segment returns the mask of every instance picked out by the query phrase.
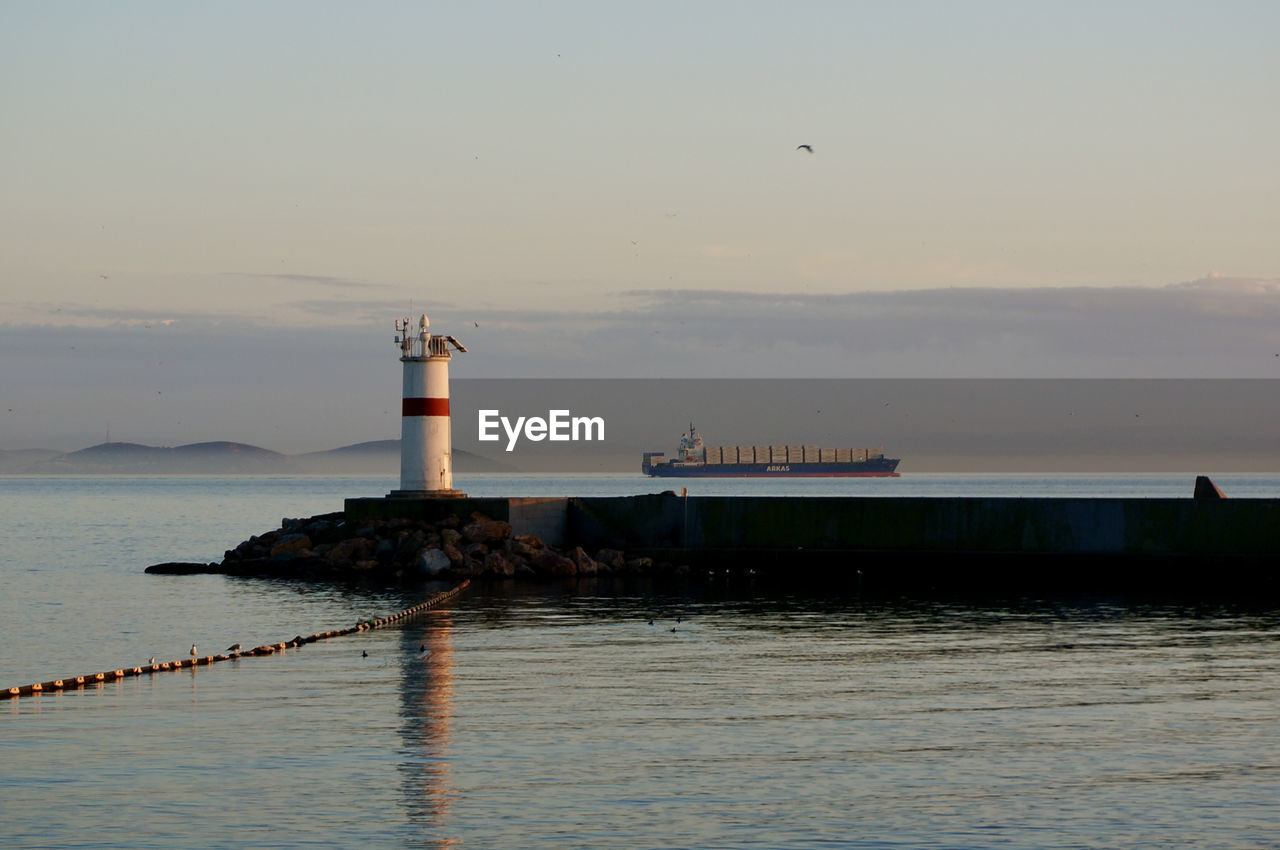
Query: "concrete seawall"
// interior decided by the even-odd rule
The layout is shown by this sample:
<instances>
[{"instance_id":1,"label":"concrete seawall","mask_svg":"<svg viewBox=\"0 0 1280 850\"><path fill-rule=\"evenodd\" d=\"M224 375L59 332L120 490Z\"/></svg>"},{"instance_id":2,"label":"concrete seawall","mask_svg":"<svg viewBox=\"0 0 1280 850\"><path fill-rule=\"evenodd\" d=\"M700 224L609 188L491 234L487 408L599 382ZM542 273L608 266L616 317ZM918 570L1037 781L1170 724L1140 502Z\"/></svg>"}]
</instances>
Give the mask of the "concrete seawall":
<instances>
[{"instance_id":1,"label":"concrete seawall","mask_svg":"<svg viewBox=\"0 0 1280 850\"><path fill-rule=\"evenodd\" d=\"M957 551L1017 552L1027 554L1094 553L1131 554L1280 555L1280 500L1013 498L706 497L638 496L570 500L570 527L579 538L592 544L645 545L679 548L808 548L936 552Z\"/></svg>"},{"instance_id":2,"label":"concrete seawall","mask_svg":"<svg viewBox=\"0 0 1280 850\"><path fill-rule=\"evenodd\" d=\"M396 504L382 499L347 500L347 516L386 516L385 511L480 511L553 543L616 548L709 570L750 568L766 574L798 570L831 578L852 577L881 584L926 581L932 584L963 574L966 585L978 579L999 583L1015 575L1026 577L1028 566L1052 566L1051 574L1074 576L1083 583L1144 584L1181 575L1271 589L1280 586L1280 499L733 497L684 497L668 494L560 499L483 499Z\"/></svg>"}]
</instances>

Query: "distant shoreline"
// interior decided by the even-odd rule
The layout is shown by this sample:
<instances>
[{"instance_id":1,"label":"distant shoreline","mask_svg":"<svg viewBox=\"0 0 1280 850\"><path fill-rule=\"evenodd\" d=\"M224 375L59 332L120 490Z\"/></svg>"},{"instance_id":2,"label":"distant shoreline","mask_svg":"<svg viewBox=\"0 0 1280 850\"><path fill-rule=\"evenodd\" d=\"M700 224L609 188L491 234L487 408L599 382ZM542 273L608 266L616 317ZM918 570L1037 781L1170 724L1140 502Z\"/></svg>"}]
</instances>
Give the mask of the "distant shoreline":
<instances>
[{"instance_id":1,"label":"distant shoreline","mask_svg":"<svg viewBox=\"0 0 1280 850\"><path fill-rule=\"evenodd\" d=\"M223 475L333 475L398 474L400 458L399 440L385 440L340 447L336 449L290 456L252 445L230 442L207 442L174 447L160 447L121 442L104 443L70 452L42 449L0 450L0 474L5 475ZM463 450L454 450L456 469L465 472L517 472L514 466Z\"/></svg>"}]
</instances>

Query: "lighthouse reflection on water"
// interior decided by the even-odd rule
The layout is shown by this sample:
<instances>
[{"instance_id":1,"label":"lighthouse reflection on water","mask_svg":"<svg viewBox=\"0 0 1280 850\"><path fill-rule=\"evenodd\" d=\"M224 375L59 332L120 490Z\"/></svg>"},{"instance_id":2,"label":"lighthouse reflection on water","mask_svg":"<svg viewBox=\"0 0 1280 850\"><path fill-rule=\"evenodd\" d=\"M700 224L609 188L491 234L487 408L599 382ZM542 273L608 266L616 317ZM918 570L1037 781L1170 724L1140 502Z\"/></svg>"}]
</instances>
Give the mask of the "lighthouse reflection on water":
<instances>
[{"instance_id":1,"label":"lighthouse reflection on water","mask_svg":"<svg viewBox=\"0 0 1280 850\"><path fill-rule=\"evenodd\" d=\"M421 631L407 627L400 637L406 659L402 687L402 733L406 753L415 755L401 764L406 809L414 820L428 831L427 838L438 844L451 843L443 831L448 823L448 812L460 794L453 783L451 759L451 729L454 717L453 614L447 609L431 609L423 614Z\"/></svg>"}]
</instances>

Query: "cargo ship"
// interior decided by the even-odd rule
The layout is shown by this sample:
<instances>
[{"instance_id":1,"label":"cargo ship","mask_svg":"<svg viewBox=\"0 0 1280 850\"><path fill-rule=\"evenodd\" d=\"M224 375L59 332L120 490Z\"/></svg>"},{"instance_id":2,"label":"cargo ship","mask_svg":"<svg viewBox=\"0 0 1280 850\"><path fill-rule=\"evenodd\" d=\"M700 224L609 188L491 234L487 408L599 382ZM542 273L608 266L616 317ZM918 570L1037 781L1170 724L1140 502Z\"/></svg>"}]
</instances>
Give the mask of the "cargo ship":
<instances>
[{"instance_id":1,"label":"cargo ship","mask_svg":"<svg viewBox=\"0 0 1280 850\"><path fill-rule=\"evenodd\" d=\"M644 452L642 458L642 470L646 475L662 477L899 477L896 469L901 459L885 457L882 448L825 448L803 445L729 446L706 446L692 424L683 436L676 456L669 460L663 452Z\"/></svg>"}]
</instances>

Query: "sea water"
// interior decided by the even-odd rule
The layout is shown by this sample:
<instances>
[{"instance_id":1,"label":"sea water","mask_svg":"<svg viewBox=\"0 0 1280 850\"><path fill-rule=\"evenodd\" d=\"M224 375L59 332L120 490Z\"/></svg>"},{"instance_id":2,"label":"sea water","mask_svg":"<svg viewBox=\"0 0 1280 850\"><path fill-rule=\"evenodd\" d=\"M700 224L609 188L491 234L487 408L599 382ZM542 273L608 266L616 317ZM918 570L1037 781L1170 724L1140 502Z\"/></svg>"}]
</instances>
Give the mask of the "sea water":
<instances>
[{"instance_id":1,"label":"sea water","mask_svg":"<svg viewBox=\"0 0 1280 850\"><path fill-rule=\"evenodd\" d=\"M447 605L397 625L280 653L0 703L0 832L7 846L231 847L282 846L969 847L1272 846L1280 829L1280 610L1273 601L1115 598L868 598L723 580L675 585L586 581L575 585L474 587ZM202 654L284 640L406 608L440 587L350 586L208 576L148 576L145 565L166 560L218 560L223 550L290 517L340 510L343 497L381 495L396 483L372 478L0 478L0 687L183 657L195 642ZM674 482L698 493L1188 497L1189 476L904 476L900 479ZM673 483L632 476L470 476L457 483L473 495L601 495L659 491ZM1280 495L1276 476L1214 476L1228 496Z\"/></svg>"}]
</instances>

